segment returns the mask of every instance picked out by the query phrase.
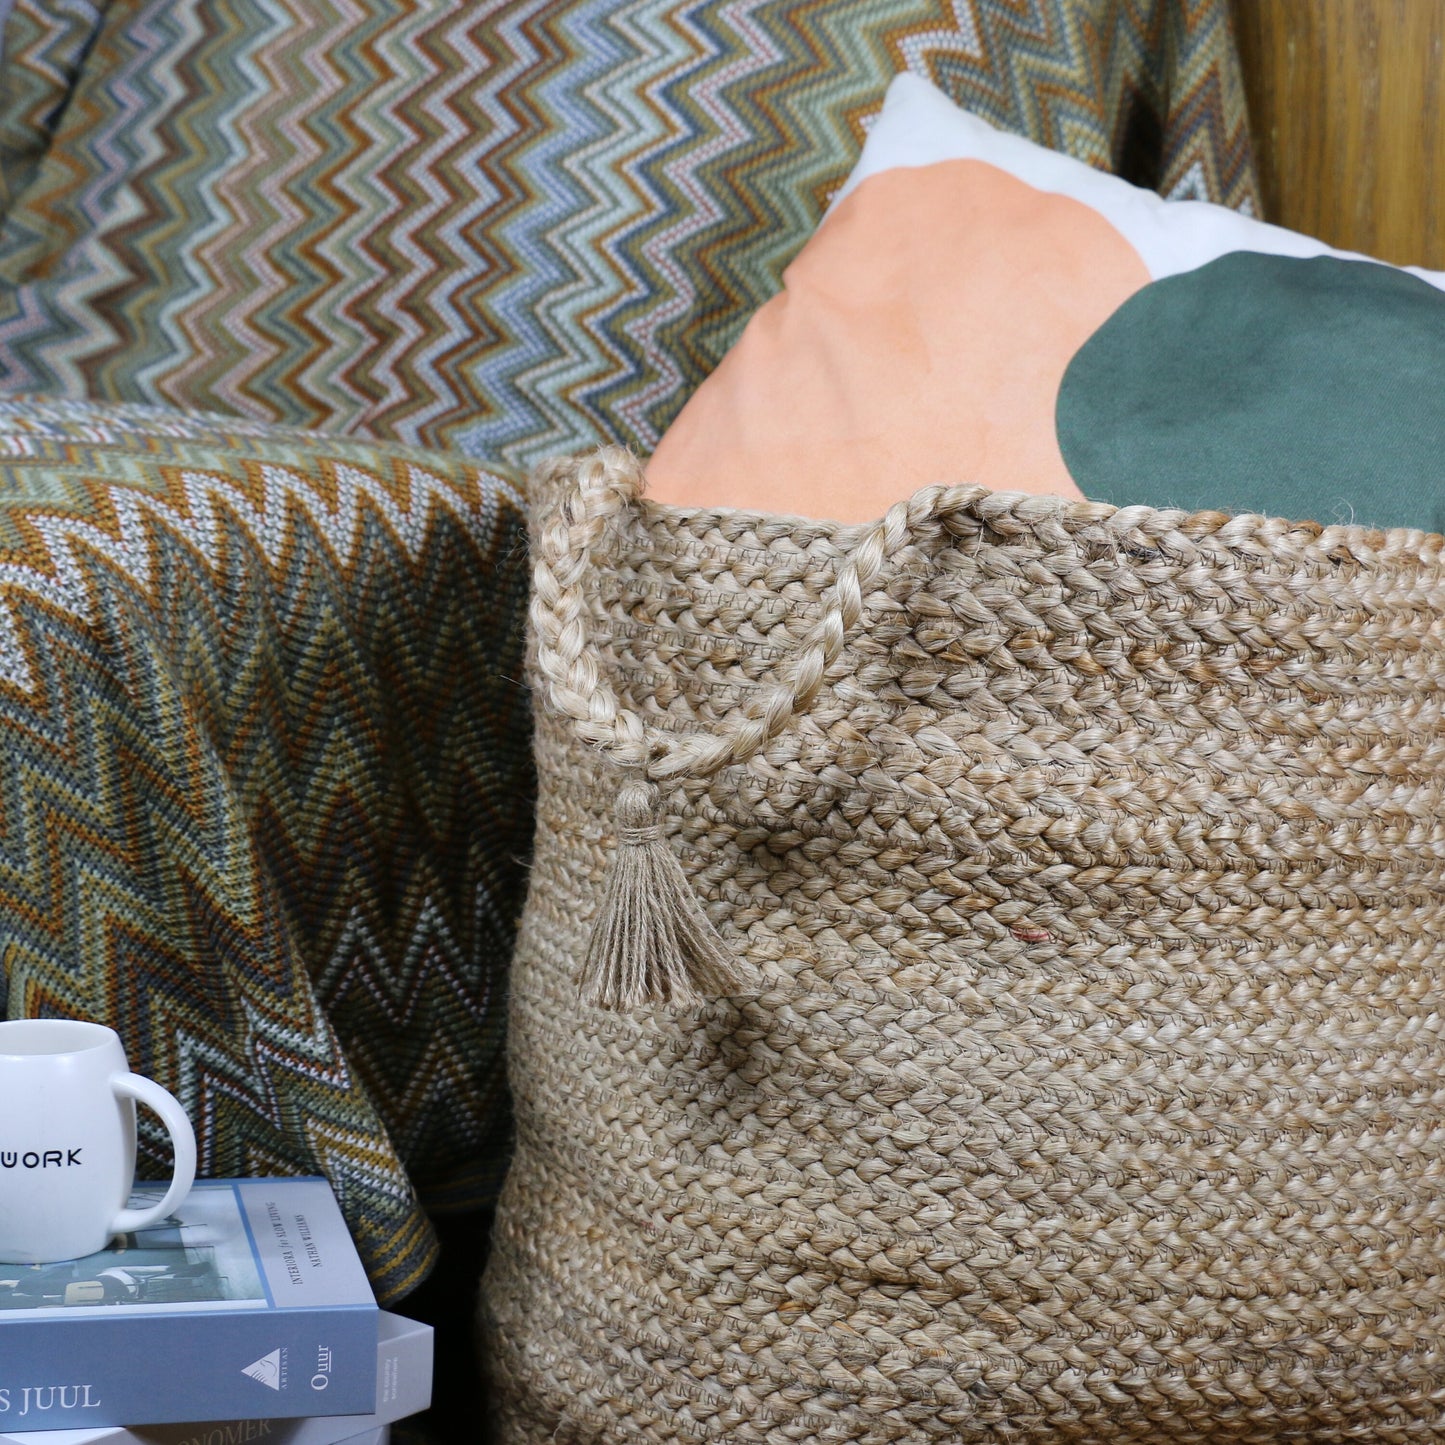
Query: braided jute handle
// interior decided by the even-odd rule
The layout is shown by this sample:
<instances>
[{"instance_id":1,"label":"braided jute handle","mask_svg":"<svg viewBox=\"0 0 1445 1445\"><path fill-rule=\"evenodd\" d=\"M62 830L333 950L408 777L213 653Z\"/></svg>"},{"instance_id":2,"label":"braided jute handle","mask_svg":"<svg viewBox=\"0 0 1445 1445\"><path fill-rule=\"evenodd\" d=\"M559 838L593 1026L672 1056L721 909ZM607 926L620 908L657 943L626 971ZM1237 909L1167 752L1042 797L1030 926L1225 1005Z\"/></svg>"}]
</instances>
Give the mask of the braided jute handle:
<instances>
[{"instance_id":1,"label":"braided jute handle","mask_svg":"<svg viewBox=\"0 0 1445 1445\"><path fill-rule=\"evenodd\" d=\"M811 703L862 614L864 593L901 548L939 533L950 514L966 509L987 492L981 487L928 486L892 507L881 520L860 532L840 560L817 621L769 695L731 713L714 732L675 734L647 727L637 712L625 707L599 667L589 639L589 596L595 558L641 497L645 483L639 461L627 450L613 446L583 457L542 464L533 485L568 488L553 511L539 522L534 539L531 621L546 699L556 712L571 720L579 737L608 756L625 774L618 802L618 843L582 972L584 996L606 1007L626 1007L650 1001L694 1002L701 993L740 996L752 988L742 963L730 954L707 918L661 833L658 780L684 776L705 780L727 765L747 761L781 733Z\"/></svg>"}]
</instances>

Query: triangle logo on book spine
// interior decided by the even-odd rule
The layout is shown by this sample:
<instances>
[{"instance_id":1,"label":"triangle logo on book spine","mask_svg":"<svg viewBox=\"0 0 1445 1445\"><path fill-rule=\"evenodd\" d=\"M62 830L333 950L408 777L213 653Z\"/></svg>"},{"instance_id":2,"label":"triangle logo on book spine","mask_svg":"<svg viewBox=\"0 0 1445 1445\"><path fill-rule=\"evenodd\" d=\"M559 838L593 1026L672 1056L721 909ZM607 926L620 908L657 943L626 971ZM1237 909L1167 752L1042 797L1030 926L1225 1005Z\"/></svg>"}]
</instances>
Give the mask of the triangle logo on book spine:
<instances>
[{"instance_id":1,"label":"triangle logo on book spine","mask_svg":"<svg viewBox=\"0 0 1445 1445\"><path fill-rule=\"evenodd\" d=\"M274 1390L279 1391L281 1387L281 1374L282 1370L281 1351L279 1347L245 1367L241 1373Z\"/></svg>"}]
</instances>

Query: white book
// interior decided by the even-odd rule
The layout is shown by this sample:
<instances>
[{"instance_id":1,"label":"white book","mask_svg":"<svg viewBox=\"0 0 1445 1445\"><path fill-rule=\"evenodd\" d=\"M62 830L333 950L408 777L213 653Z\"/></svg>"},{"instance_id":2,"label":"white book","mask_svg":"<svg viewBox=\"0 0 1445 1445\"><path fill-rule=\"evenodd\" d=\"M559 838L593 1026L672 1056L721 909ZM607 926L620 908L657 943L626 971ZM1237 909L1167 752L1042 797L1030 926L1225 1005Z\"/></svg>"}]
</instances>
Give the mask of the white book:
<instances>
[{"instance_id":1,"label":"white book","mask_svg":"<svg viewBox=\"0 0 1445 1445\"><path fill-rule=\"evenodd\" d=\"M0 1432L0 1445L252 1445L388 1445L390 1423L423 1410L430 1404L433 1361L433 1331L430 1326L379 1310L376 1370L375 1413L363 1415L246 1419L124 1427L120 1426L8 1433Z\"/></svg>"},{"instance_id":2,"label":"white book","mask_svg":"<svg viewBox=\"0 0 1445 1445\"><path fill-rule=\"evenodd\" d=\"M248 1442L288 1442L299 1438L282 1428L297 1425L299 1421L266 1419L208 1423L203 1425L186 1426L174 1423L163 1428L169 1433L136 1432L119 1428L92 1430L35 1432L0 1437L4 1440L47 1442L73 1440L79 1445L108 1445L112 1442L152 1442L162 1440L169 1442L193 1441L200 1445L244 1445ZM380 1425L333 1445L389 1445L391 1434L389 1425ZM195 1432L188 1436L172 1433L185 1429ZM368 1417L330 1417L335 1419Z\"/></svg>"}]
</instances>

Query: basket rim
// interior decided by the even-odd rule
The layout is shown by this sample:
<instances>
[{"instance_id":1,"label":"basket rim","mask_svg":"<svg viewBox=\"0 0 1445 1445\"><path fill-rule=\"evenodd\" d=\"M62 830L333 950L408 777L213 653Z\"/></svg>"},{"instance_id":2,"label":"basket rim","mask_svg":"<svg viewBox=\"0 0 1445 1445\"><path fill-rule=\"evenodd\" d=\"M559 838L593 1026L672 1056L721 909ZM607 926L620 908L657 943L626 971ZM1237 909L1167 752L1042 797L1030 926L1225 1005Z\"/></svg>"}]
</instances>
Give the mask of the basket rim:
<instances>
[{"instance_id":1,"label":"basket rim","mask_svg":"<svg viewBox=\"0 0 1445 1445\"><path fill-rule=\"evenodd\" d=\"M1096 543L1112 550L1136 547L1176 555L1257 553L1259 557L1334 565L1344 561L1366 568L1407 565L1438 569L1445 561L1445 534L1422 528L1378 528L1362 523L1325 523L1261 513L1116 504L986 488L976 484L938 484L954 495L949 502L956 515L973 519L979 532L1035 537L1054 529L1078 543ZM790 513L660 502L644 494L637 502L638 515L649 531L659 527L690 538L714 552L735 552L741 548L768 552L810 548L843 554L877 522L847 523ZM912 493L913 498L934 489L926 486ZM792 548L776 546L786 538Z\"/></svg>"}]
</instances>

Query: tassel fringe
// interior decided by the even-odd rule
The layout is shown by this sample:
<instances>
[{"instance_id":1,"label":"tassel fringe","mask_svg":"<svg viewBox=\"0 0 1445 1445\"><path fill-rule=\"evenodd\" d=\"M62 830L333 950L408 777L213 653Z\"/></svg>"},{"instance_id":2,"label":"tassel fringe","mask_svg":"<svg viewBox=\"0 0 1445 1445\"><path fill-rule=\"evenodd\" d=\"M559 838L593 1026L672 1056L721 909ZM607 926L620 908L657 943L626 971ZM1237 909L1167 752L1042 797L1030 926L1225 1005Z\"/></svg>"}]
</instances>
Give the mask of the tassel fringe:
<instances>
[{"instance_id":1,"label":"tassel fringe","mask_svg":"<svg viewBox=\"0 0 1445 1445\"><path fill-rule=\"evenodd\" d=\"M749 992L747 970L723 943L688 882L678 860L662 836L660 796L655 783L630 776L622 783L616 807L617 846L609 868L602 903L595 921L581 975L581 992L585 1002L609 1009L624 1009L655 1002L687 1005L709 998Z\"/></svg>"}]
</instances>

